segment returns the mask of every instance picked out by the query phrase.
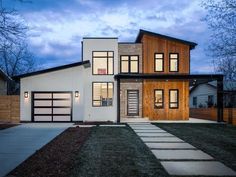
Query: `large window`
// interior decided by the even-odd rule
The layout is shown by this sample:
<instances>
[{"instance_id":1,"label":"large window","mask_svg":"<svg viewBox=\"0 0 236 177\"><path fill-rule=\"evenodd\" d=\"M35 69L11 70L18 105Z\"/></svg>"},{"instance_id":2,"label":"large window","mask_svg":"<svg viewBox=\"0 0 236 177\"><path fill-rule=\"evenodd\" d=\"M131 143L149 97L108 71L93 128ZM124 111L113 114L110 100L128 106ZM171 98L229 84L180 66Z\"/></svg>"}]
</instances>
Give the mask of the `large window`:
<instances>
[{"instance_id":1,"label":"large window","mask_svg":"<svg viewBox=\"0 0 236 177\"><path fill-rule=\"evenodd\" d=\"M113 82L94 82L92 86L93 97L92 100L92 105L97 107L106 106L112 106L113 98Z\"/></svg>"},{"instance_id":2,"label":"large window","mask_svg":"<svg viewBox=\"0 0 236 177\"><path fill-rule=\"evenodd\" d=\"M121 56L120 59L120 69L121 73L138 73L139 71L138 67L139 63L139 57L135 55L136 56Z\"/></svg>"},{"instance_id":3,"label":"large window","mask_svg":"<svg viewBox=\"0 0 236 177\"><path fill-rule=\"evenodd\" d=\"M174 109L178 108L179 104L179 94L177 89L172 89L174 90L169 90L169 108Z\"/></svg>"},{"instance_id":4,"label":"large window","mask_svg":"<svg viewBox=\"0 0 236 177\"><path fill-rule=\"evenodd\" d=\"M171 53L169 57L170 57L169 60L169 71L172 72L178 72L179 70L179 57L178 53Z\"/></svg>"},{"instance_id":5,"label":"large window","mask_svg":"<svg viewBox=\"0 0 236 177\"><path fill-rule=\"evenodd\" d=\"M164 54L162 53L155 53L154 55L155 67L154 65L155 71L156 72L163 72L164 70Z\"/></svg>"},{"instance_id":6,"label":"large window","mask_svg":"<svg viewBox=\"0 0 236 177\"><path fill-rule=\"evenodd\" d=\"M110 51L93 51L92 55L93 59L93 74L96 75L110 75L114 74L113 66L114 58L114 52Z\"/></svg>"},{"instance_id":7,"label":"large window","mask_svg":"<svg viewBox=\"0 0 236 177\"><path fill-rule=\"evenodd\" d=\"M154 108L161 109L159 108L164 108L164 91L161 89L157 89L155 90L154 91L154 100L155 98L154 103Z\"/></svg>"}]
</instances>

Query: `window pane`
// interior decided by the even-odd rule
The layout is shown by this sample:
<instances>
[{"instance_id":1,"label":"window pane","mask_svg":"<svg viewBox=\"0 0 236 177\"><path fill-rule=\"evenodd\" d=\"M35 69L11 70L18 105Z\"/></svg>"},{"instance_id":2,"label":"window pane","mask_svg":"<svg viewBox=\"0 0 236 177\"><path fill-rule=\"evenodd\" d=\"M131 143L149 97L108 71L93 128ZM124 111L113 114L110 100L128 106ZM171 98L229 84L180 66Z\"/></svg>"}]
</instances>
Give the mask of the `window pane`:
<instances>
[{"instance_id":1,"label":"window pane","mask_svg":"<svg viewBox=\"0 0 236 177\"><path fill-rule=\"evenodd\" d=\"M107 52L93 52L93 56L96 57L107 57Z\"/></svg>"},{"instance_id":2,"label":"window pane","mask_svg":"<svg viewBox=\"0 0 236 177\"><path fill-rule=\"evenodd\" d=\"M113 58L109 58L108 61L109 62L108 65L108 74L113 74Z\"/></svg>"},{"instance_id":3,"label":"window pane","mask_svg":"<svg viewBox=\"0 0 236 177\"><path fill-rule=\"evenodd\" d=\"M163 60L161 59L156 59L155 62L156 60L155 65L155 71L163 71Z\"/></svg>"},{"instance_id":4,"label":"window pane","mask_svg":"<svg viewBox=\"0 0 236 177\"><path fill-rule=\"evenodd\" d=\"M94 58L93 61L93 69L94 73L92 74L107 74L107 58Z\"/></svg>"},{"instance_id":5,"label":"window pane","mask_svg":"<svg viewBox=\"0 0 236 177\"><path fill-rule=\"evenodd\" d=\"M176 103L170 103L170 108L177 108L178 106L178 104Z\"/></svg>"},{"instance_id":6,"label":"window pane","mask_svg":"<svg viewBox=\"0 0 236 177\"><path fill-rule=\"evenodd\" d=\"M171 59L170 62L170 71L178 71L178 60L176 59Z\"/></svg>"},{"instance_id":7,"label":"window pane","mask_svg":"<svg viewBox=\"0 0 236 177\"><path fill-rule=\"evenodd\" d=\"M113 52L108 52L108 56L111 57L113 57Z\"/></svg>"},{"instance_id":8,"label":"window pane","mask_svg":"<svg viewBox=\"0 0 236 177\"><path fill-rule=\"evenodd\" d=\"M178 54L170 54L170 58L173 59L171 58L177 59L178 58Z\"/></svg>"},{"instance_id":9,"label":"window pane","mask_svg":"<svg viewBox=\"0 0 236 177\"><path fill-rule=\"evenodd\" d=\"M130 72L133 73L137 73L138 71L138 61L130 61L131 66L130 67Z\"/></svg>"},{"instance_id":10,"label":"window pane","mask_svg":"<svg viewBox=\"0 0 236 177\"><path fill-rule=\"evenodd\" d=\"M170 102L178 102L178 95L177 90L171 90L170 93Z\"/></svg>"},{"instance_id":11,"label":"window pane","mask_svg":"<svg viewBox=\"0 0 236 177\"><path fill-rule=\"evenodd\" d=\"M100 86L101 88L100 83L93 83L93 100L100 100L101 92Z\"/></svg>"},{"instance_id":12,"label":"window pane","mask_svg":"<svg viewBox=\"0 0 236 177\"><path fill-rule=\"evenodd\" d=\"M155 54L155 58L160 58L158 59L162 58L161 59L163 58L163 54Z\"/></svg>"},{"instance_id":13,"label":"window pane","mask_svg":"<svg viewBox=\"0 0 236 177\"><path fill-rule=\"evenodd\" d=\"M131 58L130 56L131 60L138 60L138 56L131 56Z\"/></svg>"},{"instance_id":14,"label":"window pane","mask_svg":"<svg viewBox=\"0 0 236 177\"><path fill-rule=\"evenodd\" d=\"M125 73L129 72L129 70L128 61L121 61L121 72L125 72Z\"/></svg>"},{"instance_id":15,"label":"window pane","mask_svg":"<svg viewBox=\"0 0 236 177\"><path fill-rule=\"evenodd\" d=\"M154 103L155 101L155 107L158 108L162 108L163 106L163 90L155 90L155 98Z\"/></svg>"},{"instance_id":16,"label":"window pane","mask_svg":"<svg viewBox=\"0 0 236 177\"><path fill-rule=\"evenodd\" d=\"M129 59L129 57L127 56L121 56L121 60L124 61L124 60L128 61Z\"/></svg>"}]
</instances>

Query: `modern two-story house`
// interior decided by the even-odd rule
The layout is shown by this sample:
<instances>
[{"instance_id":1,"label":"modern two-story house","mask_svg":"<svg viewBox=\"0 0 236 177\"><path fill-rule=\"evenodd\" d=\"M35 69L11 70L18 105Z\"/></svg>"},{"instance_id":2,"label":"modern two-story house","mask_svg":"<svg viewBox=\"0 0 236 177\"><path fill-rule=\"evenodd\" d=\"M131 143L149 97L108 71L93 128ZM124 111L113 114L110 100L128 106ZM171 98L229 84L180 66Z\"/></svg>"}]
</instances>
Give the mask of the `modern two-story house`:
<instances>
[{"instance_id":1,"label":"modern two-story house","mask_svg":"<svg viewBox=\"0 0 236 177\"><path fill-rule=\"evenodd\" d=\"M108 121L119 122L123 119L127 119L144 118L148 120L189 120L189 85L209 76L190 75L190 51L196 47L196 43L142 30L140 30L135 42L127 43L118 42L118 38L109 38L87 37L83 38L82 45L82 61L75 63L39 71L14 77L20 80L21 87L20 102L21 121L32 121L36 122L49 121ZM221 81L222 75L211 75L210 78ZM217 85L221 88L220 84Z\"/></svg>"}]
</instances>

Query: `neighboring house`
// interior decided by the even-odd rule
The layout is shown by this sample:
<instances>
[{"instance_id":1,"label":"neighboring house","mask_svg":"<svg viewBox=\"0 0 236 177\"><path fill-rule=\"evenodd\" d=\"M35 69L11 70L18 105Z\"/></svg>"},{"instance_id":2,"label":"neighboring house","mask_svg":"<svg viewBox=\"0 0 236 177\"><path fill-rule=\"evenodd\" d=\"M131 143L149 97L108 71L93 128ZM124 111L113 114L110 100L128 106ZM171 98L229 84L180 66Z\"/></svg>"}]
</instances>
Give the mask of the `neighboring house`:
<instances>
[{"instance_id":1,"label":"neighboring house","mask_svg":"<svg viewBox=\"0 0 236 177\"><path fill-rule=\"evenodd\" d=\"M199 84L195 86L193 86L190 90L190 108L199 108L216 107L217 105L217 83L215 82L210 82L208 83ZM223 85L224 85L223 89L224 97L224 106L227 107L235 107L236 105L236 82L233 82L225 81Z\"/></svg>"},{"instance_id":2,"label":"neighboring house","mask_svg":"<svg viewBox=\"0 0 236 177\"><path fill-rule=\"evenodd\" d=\"M0 71L0 95L6 95L10 94L10 87L12 80L1 68Z\"/></svg>"},{"instance_id":3,"label":"neighboring house","mask_svg":"<svg viewBox=\"0 0 236 177\"><path fill-rule=\"evenodd\" d=\"M190 51L198 44L147 31L141 29L134 43L119 43L117 38L109 38L87 37L83 38L82 45L82 61L76 63L44 70L18 76L14 79L19 79L21 87L20 100L21 121L111 121L118 122L123 118L141 118L145 117L151 120L189 120L189 78L200 77L196 75L190 75ZM221 77L221 76L209 76L212 78Z\"/></svg>"}]
</instances>

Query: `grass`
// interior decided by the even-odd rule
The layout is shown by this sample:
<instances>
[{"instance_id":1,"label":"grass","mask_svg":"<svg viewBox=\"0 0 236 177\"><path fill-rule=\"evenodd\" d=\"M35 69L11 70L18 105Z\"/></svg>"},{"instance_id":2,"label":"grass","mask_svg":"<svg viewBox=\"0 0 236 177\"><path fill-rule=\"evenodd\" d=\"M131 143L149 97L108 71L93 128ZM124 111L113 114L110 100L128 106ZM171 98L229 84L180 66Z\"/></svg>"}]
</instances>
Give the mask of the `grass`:
<instances>
[{"instance_id":1,"label":"grass","mask_svg":"<svg viewBox=\"0 0 236 177\"><path fill-rule=\"evenodd\" d=\"M126 127L122 128L106 127L94 127L89 137L79 152L75 157L75 167L73 168L72 175L74 177L81 176L106 177L123 177L133 177L150 176L148 177L160 176L164 177L169 176L155 157L148 148L134 132L130 128Z\"/></svg>"},{"instance_id":2,"label":"grass","mask_svg":"<svg viewBox=\"0 0 236 177\"><path fill-rule=\"evenodd\" d=\"M154 124L161 128L173 134L187 142L200 149L212 156L217 160L232 168L234 170L236 170L236 127L230 126L232 125L220 124Z\"/></svg>"}]
</instances>

